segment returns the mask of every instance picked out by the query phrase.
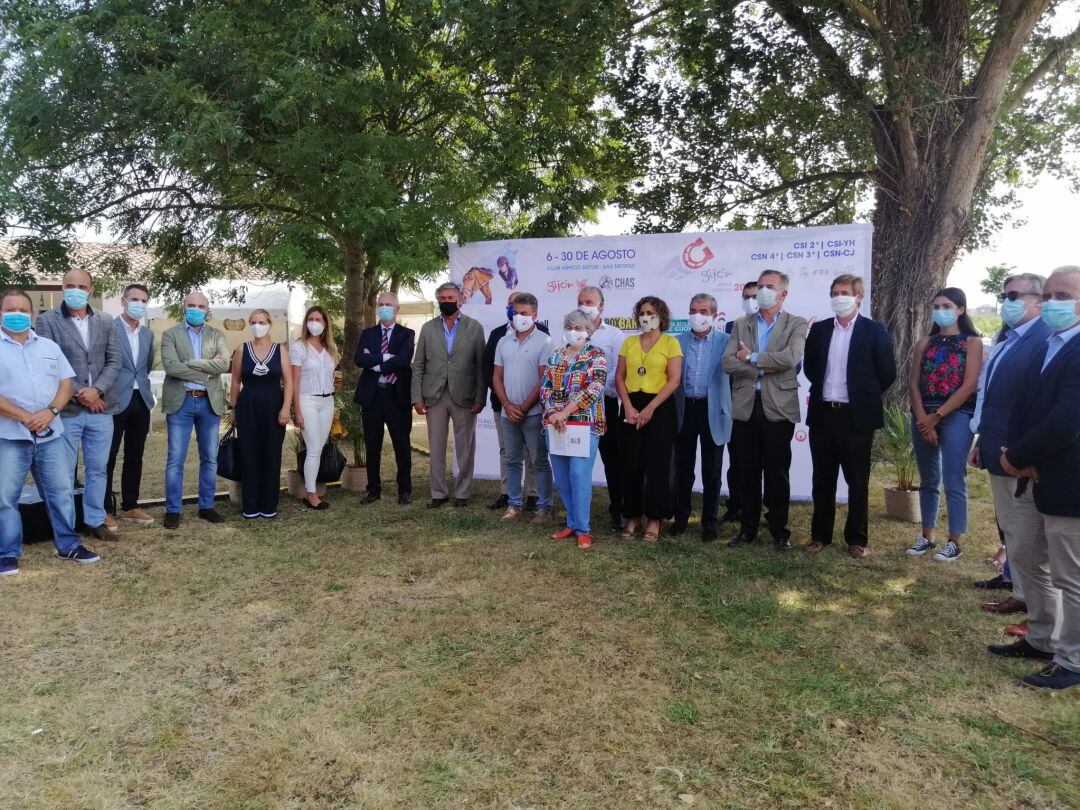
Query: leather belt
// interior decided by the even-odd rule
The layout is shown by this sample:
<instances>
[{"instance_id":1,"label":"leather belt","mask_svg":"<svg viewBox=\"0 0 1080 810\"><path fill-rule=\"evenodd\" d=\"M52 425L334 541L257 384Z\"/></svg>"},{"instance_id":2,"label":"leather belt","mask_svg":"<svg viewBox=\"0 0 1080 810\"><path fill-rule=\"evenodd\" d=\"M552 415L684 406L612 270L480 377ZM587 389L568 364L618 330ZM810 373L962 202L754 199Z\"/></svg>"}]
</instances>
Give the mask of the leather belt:
<instances>
[{"instance_id":1,"label":"leather belt","mask_svg":"<svg viewBox=\"0 0 1080 810\"><path fill-rule=\"evenodd\" d=\"M378 382L377 384L379 388L386 389L392 388L394 384L383 382Z\"/></svg>"},{"instance_id":2,"label":"leather belt","mask_svg":"<svg viewBox=\"0 0 1080 810\"><path fill-rule=\"evenodd\" d=\"M827 407L834 409L840 409L849 407L849 403L830 401L823 401L823 404Z\"/></svg>"},{"instance_id":3,"label":"leather belt","mask_svg":"<svg viewBox=\"0 0 1080 810\"><path fill-rule=\"evenodd\" d=\"M311 396L313 396L325 398L328 397L332 397L335 395L332 393L325 393L323 394L315 394Z\"/></svg>"},{"instance_id":4,"label":"leather belt","mask_svg":"<svg viewBox=\"0 0 1080 810\"><path fill-rule=\"evenodd\" d=\"M685 397L685 402L692 403L707 403L707 397Z\"/></svg>"},{"instance_id":5,"label":"leather belt","mask_svg":"<svg viewBox=\"0 0 1080 810\"><path fill-rule=\"evenodd\" d=\"M192 390L188 389L190 390L186 390L186 396L197 398L204 398L208 396L207 391L203 390Z\"/></svg>"}]
</instances>

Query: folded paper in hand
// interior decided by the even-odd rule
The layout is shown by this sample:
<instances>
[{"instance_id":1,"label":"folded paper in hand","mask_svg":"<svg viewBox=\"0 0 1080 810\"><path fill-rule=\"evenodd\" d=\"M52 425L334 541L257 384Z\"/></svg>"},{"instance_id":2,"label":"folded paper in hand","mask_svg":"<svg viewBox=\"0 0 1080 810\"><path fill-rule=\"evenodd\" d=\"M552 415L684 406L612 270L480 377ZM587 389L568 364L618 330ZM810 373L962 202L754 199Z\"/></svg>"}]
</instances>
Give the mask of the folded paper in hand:
<instances>
[{"instance_id":1,"label":"folded paper in hand","mask_svg":"<svg viewBox=\"0 0 1080 810\"><path fill-rule=\"evenodd\" d=\"M547 426L549 454L574 457L588 457L590 453L590 427L588 423L567 422L565 431L560 433L551 426Z\"/></svg>"}]
</instances>

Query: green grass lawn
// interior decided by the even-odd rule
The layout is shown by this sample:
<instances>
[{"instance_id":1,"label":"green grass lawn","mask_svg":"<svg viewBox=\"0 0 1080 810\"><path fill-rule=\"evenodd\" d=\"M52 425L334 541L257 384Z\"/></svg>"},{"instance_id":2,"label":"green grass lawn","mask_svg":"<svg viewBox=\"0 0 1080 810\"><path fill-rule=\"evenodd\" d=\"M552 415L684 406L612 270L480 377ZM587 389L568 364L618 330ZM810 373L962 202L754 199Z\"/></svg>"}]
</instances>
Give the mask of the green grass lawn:
<instances>
[{"instance_id":1,"label":"green grass lawn","mask_svg":"<svg viewBox=\"0 0 1080 810\"><path fill-rule=\"evenodd\" d=\"M950 566L903 556L915 528L874 517L870 558L855 562L836 550L778 556L766 546L734 551L690 537L649 547L600 533L589 553L522 525L499 524L481 504L495 488L484 481L468 509L425 510L426 459L417 457L417 503L402 509L390 498L365 508L352 493L331 492L332 510L315 514L287 501L276 522L241 522L236 506L222 506L230 521L219 528L195 520L189 506L181 532L124 527L120 542L100 547L102 564L78 568L53 561L48 546L29 547L20 576L0 582L0 606L6 625L0 652L0 807L615 807L910 807L1063 808L1080 806L1080 691L1048 696L1015 685L1033 665L990 659L983 646L1001 639L1002 620L977 611L980 595L968 583L990 573L981 561L996 545L986 481L973 472L972 536L962 560ZM793 508L795 540L805 541L809 507Z\"/></svg>"}]
</instances>

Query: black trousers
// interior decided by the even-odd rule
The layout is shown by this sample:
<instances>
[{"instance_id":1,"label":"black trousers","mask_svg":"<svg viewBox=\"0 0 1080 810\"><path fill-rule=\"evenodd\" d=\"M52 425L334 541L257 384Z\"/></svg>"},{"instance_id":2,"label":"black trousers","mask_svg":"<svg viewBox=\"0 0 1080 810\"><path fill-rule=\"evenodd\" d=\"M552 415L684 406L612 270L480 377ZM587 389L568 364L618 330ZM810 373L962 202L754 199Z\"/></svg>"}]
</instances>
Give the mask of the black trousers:
<instances>
[{"instance_id":1,"label":"black trousers","mask_svg":"<svg viewBox=\"0 0 1080 810\"><path fill-rule=\"evenodd\" d=\"M395 455L397 470L396 482L399 496L412 491L410 437L412 425L411 408L399 402L392 387L378 387L372 404L362 409L367 459L367 491L372 494L381 493L381 460L385 426L389 432Z\"/></svg>"},{"instance_id":2,"label":"black trousers","mask_svg":"<svg viewBox=\"0 0 1080 810\"><path fill-rule=\"evenodd\" d=\"M657 408L648 425L640 429L620 421L623 445L623 511L629 519L643 515L650 519L663 519L673 516L675 483L674 448L677 431L677 421L674 400L670 397ZM648 405L656 395L639 392L630 393L631 404L639 411Z\"/></svg>"},{"instance_id":3,"label":"black trousers","mask_svg":"<svg viewBox=\"0 0 1080 810\"><path fill-rule=\"evenodd\" d=\"M613 519L623 514L622 506L623 502L623 471L620 447L621 427L620 404L618 398L605 396L604 403L607 432L599 438L598 449L604 468L609 500L609 513Z\"/></svg>"},{"instance_id":4,"label":"black trousers","mask_svg":"<svg viewBox=\"0 0 1080 810\"><path fill-rule=\"evenodd\" d=\"M868 541L868 499L873 433L856 430L851 421L850 410L846 407L834 408L826 405L817 411L809 439L813 468L812 481L813 515L811 527L811 540L829 544L832 540L836 508L836 493L838 474L842 471L849 490L848 513L843 534L848 545L866 546Z\"/></svg>"},{"instance_id":5,"label":"black trousers","mask_svg":"<svg viewBox=\"0 0 1080 810\"><path fill-rule=\"evenodd\" d=\"M699 441L701 446L701 466L703 486L703 501L701 523L703 528L716 529L722 473L723 445L718 446L714 443L709 424L707 399L685 399L683 422L676 440L676 498L675 519L677 523L686 524L691 514L691 499L693 486L695 482L695 466Z\"/></svg>"},{"instance_id":6,"label":"black trousers","mask_svg":"<svg viewBox=\"0 0 1080 810\"><path fill-rule=\"evenodd\" d=\"M114 415L113 435L107 467L107 485L105 497L105 504L108 511L115 515L116 507L113 485L114 472L121 441L124 445L124 457L121 474L121 510L126 511L137 508L139 501L143 458L145 443L150 427L150 412L140 392L136 390L132 394L129 404L123 412Z\"/></svg>"},{"instance_id":7,"label":"black trousers","mask_svg":"<svg viewBox=\"0 0 1080 810\"><path fill-rule=\"evenodd\" d=\"M738 459L739 452L734 431L727 446L729 463L726 477L729 494L725 506L725 512L734 515L739 515L741 511L741 504Z\"/></svg>"},{"instance_id":8,"label":"black trousers","mask_svg":"<svg viewBox=\"0 0 1080 810\"><path fill-rule=\"evenodd\" d=\"M282 397L279 391L270 396L252 386L245 386L241 390L234 413L237 427L237 442L242 473L241 487L243 511L246 516L276 516L279 501L282 451L285 428L276 422L282 405Z\"/></svg>"},{"instance_id":9,"label":"black trousers","mask_svg":"<svg viewBox=\"0 0 1080 810\"><path fill-rule=\"evenodd\" d=\"M795 423L787 421L770 422L765 417L760 398L756 398L750 419L746 421L734 421L733 433L738 444L741 500L741 532L748 538L755 538L760 520L762 500L762 478L764 474L764 502L768 511L770 532L776 541L790 539L790 532L787 527L790 496L791 441L794 434Z\"/></svg>"}]
</instances>

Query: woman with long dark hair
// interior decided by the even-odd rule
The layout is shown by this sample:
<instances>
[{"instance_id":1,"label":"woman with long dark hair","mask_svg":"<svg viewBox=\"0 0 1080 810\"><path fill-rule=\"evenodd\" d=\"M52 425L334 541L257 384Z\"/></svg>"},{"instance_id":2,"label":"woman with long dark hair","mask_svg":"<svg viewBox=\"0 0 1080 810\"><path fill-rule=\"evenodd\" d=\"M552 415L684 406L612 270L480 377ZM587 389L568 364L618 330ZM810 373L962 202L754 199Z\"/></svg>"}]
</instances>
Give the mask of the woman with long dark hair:
<instances>
[{"instance_id":1,"label":"woman with long dark hair","mask_svg":"<svg viewBox=\"0 0 1080 810\"><path fill-rule=\"evenodd\" d=\"M966 297L962 290L950 287L938 291L932 299L933 325L928 336L918 341L913 350L909 374L909 397L912 413L912 438L920 479L920 505L922 534L906 553L911 556L922 556L936 547L935 532L940 501L940 488L944 480L949 538L932 559L947 562L961 557L961 539L967 528L967 509L966 464L973 437L970 424L974 411L983 352L981 336L968 314Z\"/></svg>"}]
</instances>

